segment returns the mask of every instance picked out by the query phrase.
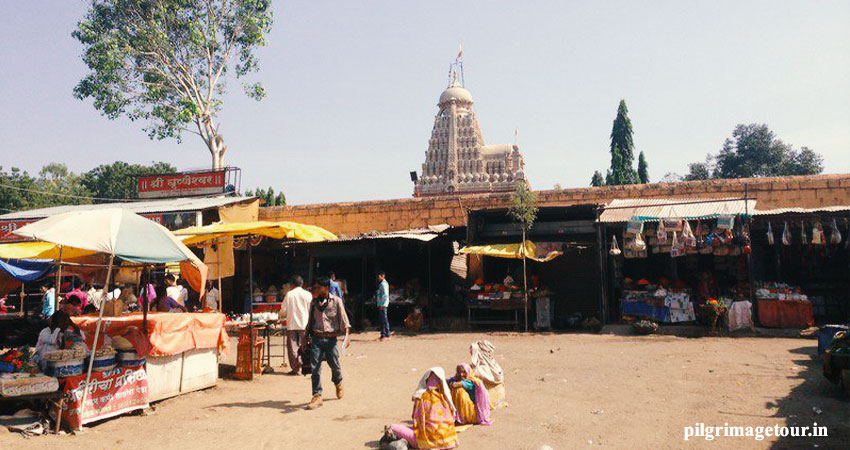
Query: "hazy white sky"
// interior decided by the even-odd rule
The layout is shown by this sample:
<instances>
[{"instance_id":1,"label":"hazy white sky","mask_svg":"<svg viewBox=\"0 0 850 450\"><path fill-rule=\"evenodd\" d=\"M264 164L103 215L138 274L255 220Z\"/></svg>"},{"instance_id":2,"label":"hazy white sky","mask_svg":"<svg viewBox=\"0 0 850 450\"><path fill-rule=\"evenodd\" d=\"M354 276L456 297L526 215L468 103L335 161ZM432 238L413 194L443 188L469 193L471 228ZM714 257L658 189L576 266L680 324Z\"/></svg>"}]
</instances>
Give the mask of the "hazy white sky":
<instances>
[{"instance_id":1,"label":"hazy white sky","mask_svg":"<svg viewBox=\"0 0 850 450\"><path fill-rule=\"evenodd\" d=\"M827 173L850 172L850 3L846 1L554 1L550 2L380 1L273 1L276 22L267 47L261 50L261 79L269 96L259 103L245 97L237 83L232 83L220 121L229 149L227 163L243 168L243 188L272 186L285 191L290 204L407 197L413 193L408 171L420 169L448 66L463 42L465 75L487 143L511 143L517 126L527 175L535 189L587 186L593 170L607 168L609 135L619 99L626 98L634 128L636 149L647 154L652 181L669 172L686 173L688 164L718 150L737 123L763 122L794 147L809 146L824 155ZM208 166L210 154L195 135L187 135L182 143L149 140L136 122L104 119L90 104L72 98L72 88L85 73L80 46L69 36L89 3L81 0L34 1L6 3L0 18L0 166L17 166L35 173L45 163L59 160L78 172L115 160L133 162L168 161L181 169Z\"/></svg>"}]
</instances>

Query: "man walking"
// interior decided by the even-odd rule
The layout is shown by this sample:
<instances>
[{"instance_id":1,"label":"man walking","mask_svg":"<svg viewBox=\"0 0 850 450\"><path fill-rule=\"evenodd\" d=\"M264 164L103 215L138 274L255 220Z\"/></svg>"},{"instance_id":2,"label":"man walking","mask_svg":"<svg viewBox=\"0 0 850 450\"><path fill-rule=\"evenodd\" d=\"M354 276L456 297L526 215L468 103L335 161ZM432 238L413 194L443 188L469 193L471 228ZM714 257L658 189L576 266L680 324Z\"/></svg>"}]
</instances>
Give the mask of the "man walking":
<instances>
[{"instance_id":1,"label":"man walking","mask_svg":"<svg viewBox=\"0 0 850 450\"><path fill-rule=\"evenodd\" d=\"M291 282L295 287L286 294L281 308L285 314L287 327L287 354L289 363L291 368L290 375L297 375L301 367L301 359L299 358L298 351L306 340L306 327L308 322L310 305L312 300L312 294L303 288L303 277L296 275L292 277Z\"/></svg>"},{"instance_id":2,"label":"man walking","mask_svg":"<svg viewBox=\"0 0 850 450\"><path fill-rule=\"evenodd\" d=\"M389 304L389 285L386 279L386 273L383 271L379 271L377 275L378 283L378 288L376 294L376 302L378 309L379 321L381 328L379 341L385 341L390 339L390 331L387 311Z\"/></svg>"},{"instance_id":3,"label":"man walking","mask_svg":"<svg viewBox=\"0 0 850 450\"><path fill-rule=\"evenodd\" d=\"M339 351L337 347L337 337L344 332L344 338L343 342L347 342L350 326L342 299L329 293L330 280L324 276L316 280L313 289L313 299L311 304L307 329L311 336L310 355L312 370L312 399L308 406L311 410L322 406L321 363L326 360L332 372L332 380L336 387L336 395L339 400L343 397L342 373L339 361Z\"/></svg>"}]
</instances>

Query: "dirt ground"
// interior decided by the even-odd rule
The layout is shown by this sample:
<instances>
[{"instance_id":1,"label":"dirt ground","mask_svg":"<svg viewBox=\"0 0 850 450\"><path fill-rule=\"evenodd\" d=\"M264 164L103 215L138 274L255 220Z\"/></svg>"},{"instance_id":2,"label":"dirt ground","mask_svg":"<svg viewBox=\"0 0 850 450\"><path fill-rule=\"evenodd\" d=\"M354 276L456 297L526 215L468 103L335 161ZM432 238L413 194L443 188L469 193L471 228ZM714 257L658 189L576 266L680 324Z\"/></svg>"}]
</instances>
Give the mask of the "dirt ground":
<instances>
[{"instance_id":1,"label":"dirt ground","mask_svg":"<svg viewBox=\"0 0 850 450\"><path fill-rule=\"evenodd\" d=\"M232 448L243 449L351 449L376 447L384 424L408 420L411 410L410 396L424 370L437 364L449 369L469 358L469 343L488 338L497 348L498 359L505 369L509 407L496 411L492 427L475 427L460 434L461 449L536 449L544 443L555 449L578 448L847 448L850 443L850 408L847 397L821 377L814 340L775 338L682 338L666 336L637 337L612 335L475 333L396 336L389 342L376 342L376 333L356 334L351 347L342 354L346 398L335 400L327 366L324 371L325 405L316 411L304 410L310 396L310 378L269 373L252 382L221 380L217 387L157 403L152 414L119 417L87 428L81 435L47 436L26 439L4 432L0 436L1 449L189 449ZM698 437L683 442L684 427L700 423L723 426L827 425L828 438L767 438L760 442L746 437L719 437L711 442Z\"/></svg>"}]
</instances>

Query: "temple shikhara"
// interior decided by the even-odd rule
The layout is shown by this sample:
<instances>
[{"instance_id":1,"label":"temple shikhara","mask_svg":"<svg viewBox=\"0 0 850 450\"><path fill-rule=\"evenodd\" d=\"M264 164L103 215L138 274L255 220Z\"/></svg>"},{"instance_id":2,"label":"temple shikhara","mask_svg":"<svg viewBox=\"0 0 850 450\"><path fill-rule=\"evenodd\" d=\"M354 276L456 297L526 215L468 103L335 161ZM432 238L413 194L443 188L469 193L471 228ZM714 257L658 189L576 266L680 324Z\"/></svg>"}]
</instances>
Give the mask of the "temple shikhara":
<instances>
[{"instance_id":1,"label":"temple shikhara","mask_svg":"<svg viewBox=\"0 0 850 450\"><path fill-rule=\"evenodd\" d=\"M507 191L513 190L517 181L526 182L523 159L517 146L509 144L486 145L473 106L473 97L463 85L462 64L459 60L450 69L450 82L439 98L439 110L436 116L424 163L415 184L414 197L450 194Z\"/></svg>"}]
</instances>

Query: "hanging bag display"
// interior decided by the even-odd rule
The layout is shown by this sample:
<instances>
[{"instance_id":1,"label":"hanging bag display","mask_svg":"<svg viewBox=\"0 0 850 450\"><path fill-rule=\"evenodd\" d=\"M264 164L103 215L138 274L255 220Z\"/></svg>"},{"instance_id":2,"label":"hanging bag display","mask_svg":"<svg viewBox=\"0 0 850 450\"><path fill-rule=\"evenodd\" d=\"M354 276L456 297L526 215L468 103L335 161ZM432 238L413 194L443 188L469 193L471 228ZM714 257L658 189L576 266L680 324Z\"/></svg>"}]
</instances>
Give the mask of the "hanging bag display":
<instances>
[{"instance_id":1,"label":"hanging bag display","mask_svg":"<svg viewBox=\"0 0 850 450\"><path fill-rule=\"evenodd\" d=\"M768 245L774 245L774 236L770 221L769 223L768 221L768 227L766 235L767 239Z\"/></svg>"},{"instance_id":2,"label":"hanging bag display","mask_svg":"<svg viewBox=\"0 0 850 450\"><path fill-rule=\"evenodd\" d=\"M787 220L784 224L784 227L781 240L783 245L790 246L792 242L792 238L790 230L788 224Z\"/></svg>"},{"instance_id":3,"label":"hanging bag display","mask_svg":"<svg viewBox=\"0 0 850 450\"><path fill-rule=\"evenodd\" d=\"M805 225L804 221L801 221L801 230L800 234L801 238L801 244L804 245L808 244L808 240L807 235L805 231Z\"/></svg>"}]
</instances>

